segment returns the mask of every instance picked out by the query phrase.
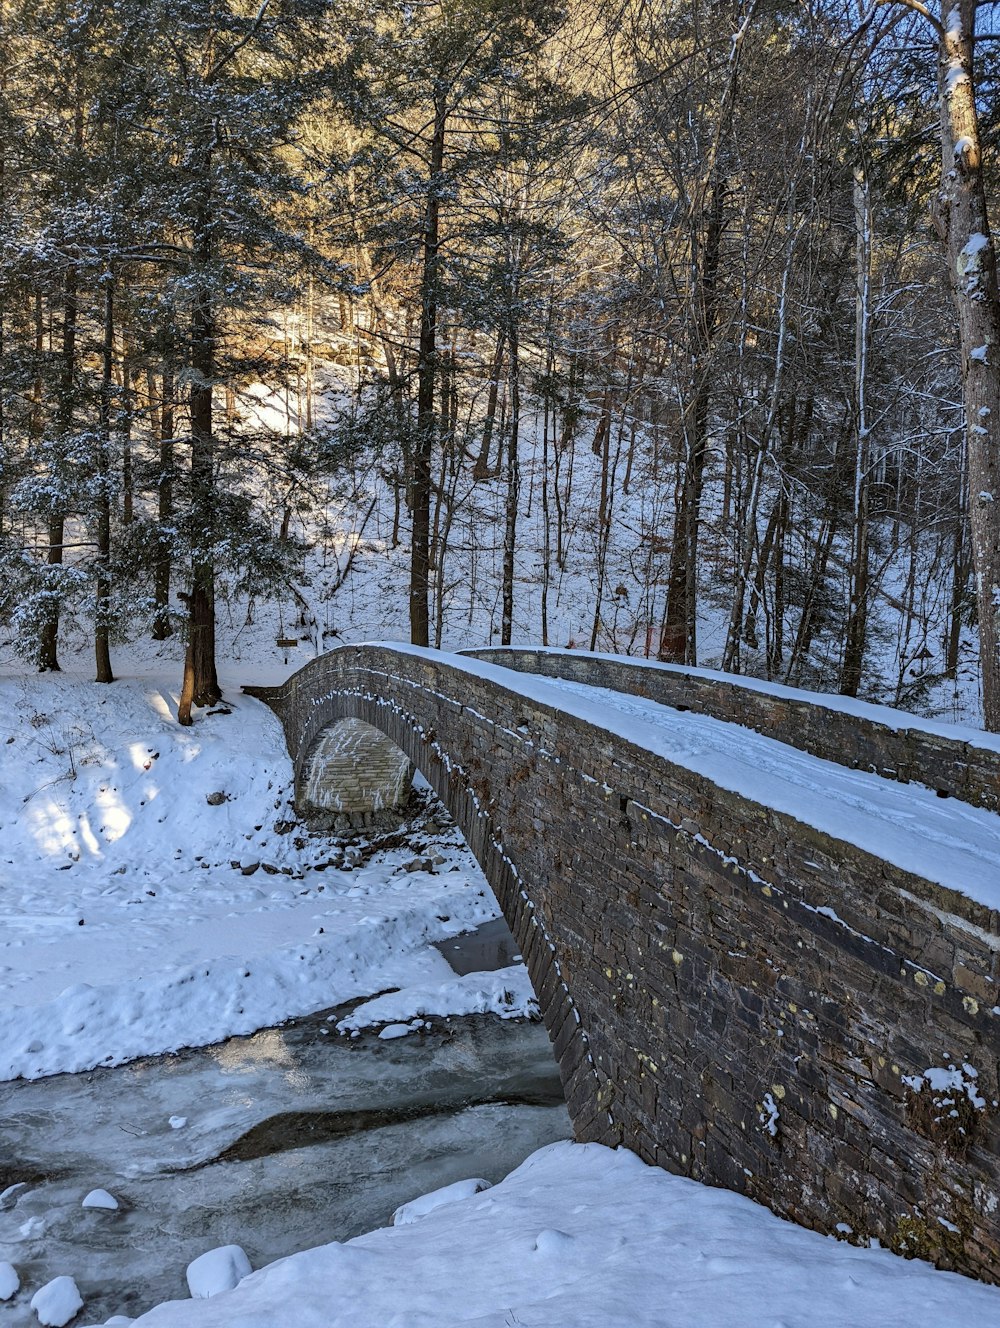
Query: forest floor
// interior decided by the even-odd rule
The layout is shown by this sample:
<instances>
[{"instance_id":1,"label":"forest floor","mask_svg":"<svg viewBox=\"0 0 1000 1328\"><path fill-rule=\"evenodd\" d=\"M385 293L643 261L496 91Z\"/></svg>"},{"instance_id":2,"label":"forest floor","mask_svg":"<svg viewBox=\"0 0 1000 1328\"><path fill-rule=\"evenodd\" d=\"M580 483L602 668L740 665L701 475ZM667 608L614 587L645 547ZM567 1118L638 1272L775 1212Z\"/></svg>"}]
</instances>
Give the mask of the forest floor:
<instances>
[{"instance_id":1,"label":"forest floor","mask_svg":"<svg viewBox=\"0 0 1000 1328\"><path fill-rule=\"evenodd\" d=\"M0 680L0 879L3 883L4 929L0 950L0 1078L35 1078L209 1042L393 988L398 994L355 1009L350 1027L374 1024L395 1037L420 1026L421 1012L528 1014L533 998L522 967L457 979L432 944L497 915L495 901L456 832L433 808L402 843L379 852L306 833L290 810L291 768L276 719L228 678L223 703L186 730L176 724L176 668L168 676L162 660L132 660L114 688L98 687L77 671L39 678L8 669ZM134 1320L145 1328L438 1328L474 1324L503 1328L663 1328L667 1325L851 1326L957 1325L1000 1319L1000 1291L875 1249L863 1249L796 1228L740 1196L696 1185L600 1147L557 1144L538 1152L488 1193L454 1187L404 1213L400 1224L296 1254L247 1276L231 1254L211 1251L201 1273L211 1298L168 1302ZM68 1267L47 1288L26 1284L10 1296L2 1314L36 1312L16 1322L83 1323ZM16 1271L0 1263L0 1294L14 1286ZM20 1192L0 1195L14 1217ZM415 846L431 859L412 871Z\"/></svg>"}]
</instances>

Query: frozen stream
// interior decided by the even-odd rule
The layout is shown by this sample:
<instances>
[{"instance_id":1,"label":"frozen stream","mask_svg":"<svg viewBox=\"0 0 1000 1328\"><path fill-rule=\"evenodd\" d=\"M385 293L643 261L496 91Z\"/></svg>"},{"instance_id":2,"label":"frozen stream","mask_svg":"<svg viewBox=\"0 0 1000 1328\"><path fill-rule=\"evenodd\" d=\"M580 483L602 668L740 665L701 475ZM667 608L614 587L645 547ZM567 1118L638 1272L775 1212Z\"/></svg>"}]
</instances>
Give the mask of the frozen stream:
<instances>
[{"instance_id":1,"label":"frozen stream","mask_svg":"<svg viewBox=\"0 0 1000 1328\"><path fill-rule=\"evenodd\" d=\"M139 1061L113 1069L0 1084L0 1260L15 1264L23 1285L37 1286L62 1273L74 1276L86 1303L77 1323L102 1322L113 1314L136 1315L160 1301L187 1296L185 1265L207 1249L234 1242L244 1246L255 1268L298 1249L346 1238L387 1223L395 1206L431 1189L471 1175L497 1180L538 1147L571 1134L548 1037L541 1025L479 1017L456 1018L404 1038L382 1041L370 1033L353 1040L338 1036L324 1014L208 1048ZM457 968L510 961L493 923L478 940L447 955ZM0 1307L0 1324L14 1328L38 1322L20 1297L17 1306ZM102 1187L119 1199L120 1211L81 1208L85 1194Z\"/></svg>"}]
</instances>

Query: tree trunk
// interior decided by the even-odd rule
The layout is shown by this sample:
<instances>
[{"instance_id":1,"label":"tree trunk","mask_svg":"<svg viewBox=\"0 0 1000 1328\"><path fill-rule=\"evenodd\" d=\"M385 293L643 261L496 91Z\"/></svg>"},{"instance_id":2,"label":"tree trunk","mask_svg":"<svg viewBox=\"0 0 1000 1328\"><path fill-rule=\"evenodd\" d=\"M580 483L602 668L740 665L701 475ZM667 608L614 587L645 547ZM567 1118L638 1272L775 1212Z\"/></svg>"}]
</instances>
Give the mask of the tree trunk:
<instances>
[{"instance_id":1,"label":"tree trunk","mask_svg":"<svg viewBox=\"0 0 1000 1328\"><path fill-rule=\"evenodd\" d=\"M952 577L945 665L946 675L953 679L957 679L962 628L965 615L965 599L968 571L966 528L967 490L964 464L960 476L959 509L955 519L952 554Z\"/></svg>"},{"instance_id":2,"label":"tree trunk","mask_svg":"<svg viewBox=\"0 0 1000 1328\"><path fill-rule=\"evenodd\" d=\"M849 571L849 609L846 627L844 653L839 689L840 694L856 698L860 687L867 634L869 587L869 505L867 478L861 475L856 486L852 527L852 553Z\"/></svg>"},{"instance_id":3,"label":"tree trunk","mask_svg":"<svg viewBox=\"0 0 1000 1328\"><path fill-rule=\"evenodd\" d=\"M777 340L769 407L757 445L743 517L744 551L736 560L732 606L722 667L728 671L740 672L740 649L746 589L753 560L753 552L757 536L758 511L762 496L765 465L781 406L786 366L786 345L789 334L788 303L794 253L799 232L794 223L792 207L790 205L786 226L786 250L777 310Z\"/></svg>"},{"instance_id":4,"label":"tree trunk","mask_svg":"<svg viewBox=\"0 0 1000 1328\"><path fill-rule=\"evenodd\" d=\"M685 459L677 494L665 614L660 637L659 658L666 661L697 664L697 563L701 502L707 451L711 376L710 371L711 343L717 320L718 305L717 290L725 192L724 184L716 179L709 206L705 248L694 328L697 350L694 372L697 385L685 421Z\"/></svg>"},{"instance_id":5,"label":"tree trunk","mask_svg":"<svg viewBox=\"0 0 1000 1328\"><path fill-rule=\"evenodd\" d=\"M57 412L58 435L64 439L72 429L74 411L75 371L78 307L78 271L72 261L65 272L63 298L63 320L61 354L60 394ZM58 573L50 572L46 579L47 599L40 635L39 665L40 671L60 671L57 648L59 619ZM47 526L48 549L47 564L49 569L59 568L63 562L63 550L65 538L65 514L60 505L49 519Z\"/></svg>"},{"instance_id":6,"label":"tree trunk","mask_svg":"<svg viewBox=\"0 0 1000 1328\"><path fill-rule=\"evenodd\" d=\"M442 484L439 499L438 512L443 511L436 540L437 548L436 556L434 642L436 648L441 649L449 587L444 576L449 549L449 542L456 512L459 505L457 490L462 471L462 457L458 447L450 449L448 470L442 473Z\"/></svg>"},{"instance_id":7,"label":"tree trunk","mask_svg":"<svg viewBox=\"0 0 1000 1328\"><path fill-rule=\"evenodd\" d=\"M158 508L157 558L154 573L154 614L152 637L158 641L166 640L174 632L169 615L171 572L171 539L165 532L173 517L174 377L172 361L168 358L164 362L162 371L159 410L155 413L158 424L159 442L159 470L157 486ZM154 395L153 380L150 374L150 398Z\"/></svg>"},{"instance_id":8,"label":"tree trunk","mask_svg":"<svg viewBox=\"0 0 1000 1328\"><path fill-rule=\"evenodd\" d=\"M756 572L750 593L743 632L743 640L752 649L759 650L759 637L757 627L758 614L765 597L767 572L780 519L783 488L781 488L773 506L765 531L764 537L758 551Z\"/></svg>"},{"instance_id":9,"label":"tree trunk","mask_svg":"<svg viewBox=\"0 0 1000 1328\"><path fill-rule=\"evenodd\" d=\"M509 383L511 398L511 414L508 444L508 477L503 555L501 645L510 645L512 640L514 589L514 578L516 562L516 531L520 485L519 450L520 399L519 378L519 312L516 306L518 298L518 286L515 278L514 300L515 306L511 311L511 325L509 331Z\"/></svg>"},{"instance_id":10,"label":"tree trunk","mask_svg":"<svg viewBox=\"0 0 1000 1328\"><path fill-rule=\"evenodd\" d=\"M31 395L31 407L29 415L28 430L29 439L36 440L41 437L43 430L42 406L43 402L43 382L39 366L33 383ZM45 343L45 321L43 315L42 293L36 288L33 299L34 311L34 348L37 364L41 366Z\"/></svg>"},{"instance_id":11,"label":"tree trunk","mask_svg":"<svg viewBox=\"0 0 1000 1328\"><path fill-rule=\"evenodd\" d=\"M120 415L120 431L122 450L122 521L125 526L134 521L134 490L135 484L132 443L132 424L136 391L134 380L135 371L127 340L122 337L122 389Z\"/></svg>"},{"instance_id":12,"label":"tree trunk","mask_svg":"<svg viewBox=\"0 0 1000 1328\"><path fill-rule=\"evenodd\" d=\"M785 589L785 540L789 518L789 501L787 487L783 481L779 494L772 557L774 569L774 586L772 603L767 632L767 675L769 679L777 677L781 668L784 650Z\"/></svg>"},{"instance_id":13,"label":"tree trunk","mask_svg":"<svg viewBox=\"0 0 1000 1328\"><path fill-rule=\"evenodd\" d=\"M178 713L178 722L186 727L192 723L191 712L192 706L204 706L213 704L220 699L221 694L215 674L214 631L215 627L214 598L204 583L195 582L189 596L181 596L187 599L189 608L188 633L182 688ZM210 679L213 686L204 686L204 679Z\"/></svg>"},{"instance_id":14,"label":"tree trunk","mask_svg":"<svg viewBox=\"0 0 1000 1328\"><path fill-rule=\"evenodd\" d=\"M541 599L540 612L541 644L548 647L548 596L551 577L551 538L549 488L549 460L550 416L554 423L555 414L550 395L547 391L543 403L541 501L543 534ZM552 304L550 299L549 318L549 341L546 366L546 379L551 384L554 366L554 349L551 337Z\"/></svg>"},{"instance_id":15,"label":"tree trunk","mask_svg":"<svg viewBox=\"0 0 1000 1328\"><path fill-rule=\"evenodd\" d=\"M179 724L191 725L191 705L204 706L216 703L221 697L216 668L214 591L215 571L212 551L214 539L214 472L213 379L215 371L216 330L212 294L208 284L213 246L208 199L200 207L195 226L194 246L198 277L192 312L190 413L191 423L191 501L201 545L193 556L184 678L178 716ZM205 163L205 181L210 176L211 157Z\"/></svg>"},{"instance_id":16,"label":"tree trunk","mask_svg":"<svg viewBox=\"0 0 1000 1328\"><path fill-rule=\"evenodd\" d=\"M835 508L821 531L815 547L808 584L797 631L790 658L785 681L794 684L799 678L803 664L807 661L815 632L817 600L821 595L831 552L839 524L839 514Z\"/></svg>"},{"instance_id":17,"label":"tree trunk","mask_svg":"<svg viewBox=\"0 0 1000 1328\"><path fill-rule=\"evenodd\" d=\"M443 176L447 114L444 92L439 89L435 95L435 111L430 160L423 244L422 298L417 375L418 383L416 434L413 447L411 482L412 535L409 598L411 643L422 646L429 645L429 554L431 463L436 429L435 395L439 258L440 193Z\"/></svg>"},{"instance_id":18,"label":"tree trunk","mask_svg":"<svg viewBox=\"0 0 1000 1328\"><path fill-rule=\"evenodd\" d=\"M855 308L854 411L855 454L848 607L844 656L839 689L841 694L856 697L860 687L867 634L869 599L869 473L870 451L867 405L867 370L870 333L871 238L872 214L868 182L862 166L858 164L854 170L853 198L855 227Z\"/></svg>"},{"instance_id":19,"label":"tree trunk","mask_svg":"<svg viewBox=\"0 0 1000 1328\"><path fill-rule=\"evenodd\" d=\"M114 345L114 290L111 278L105 281L101 392L100 396L97 467L99 486L96 527L97 565L95 605L95 631L96 683L112 683L114 679L110 656L111 585L110 570L111 533L110 466L110 451L112 424Z\"/></svg>"},{"instance_id":20,"label":"tree trunk","mask_svg":"<svg viewBox=\"0 0 1000 1328\"><path fill-rule=\"evenodd\" d=\"M491 368L486 411L480 448L473 470L473 479L478 482L486 479L490 473L489 460L496 415L500 380L505 342L505 328L498 332L495 352Z\"/></svg>"},{"instance_id":21,"label":"tree trunk","mask_svg":"<svg viewBox=\"0 0 1000 1328\"><path fill-rule=\"evenodd\" d=\"M973 77L976 0L955 0L939 33L938 91L941 114L942 178L935 219L944 235L959 332L967 437L969 510L973 560L976 575L984 721L988 731L1000 731L1000 431L1000 315L995 248L990 230Z\"/></svg>"}]
</instances>

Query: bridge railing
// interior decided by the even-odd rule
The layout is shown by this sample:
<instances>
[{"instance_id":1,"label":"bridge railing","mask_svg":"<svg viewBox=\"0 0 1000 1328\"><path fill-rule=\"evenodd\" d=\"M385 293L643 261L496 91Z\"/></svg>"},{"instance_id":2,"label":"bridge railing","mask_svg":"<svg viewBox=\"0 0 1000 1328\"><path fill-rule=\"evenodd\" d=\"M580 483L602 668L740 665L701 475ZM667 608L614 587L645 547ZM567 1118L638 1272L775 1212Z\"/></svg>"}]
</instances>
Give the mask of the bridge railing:
<instances>
[{"instance_id":1,"label":"bridge railing","mask_svg":"<svg viewBox=\"0 0 1000 1328\"><path fill-rule=\"evenodd\" d=\"M548 648L516 646L467 650L460 653L514 670L606 688L735 723L847 768L866 770L901 783L919 782L940 793L989 810L1000 810L1000 736L932 720L921 720L911 714L839 696L805 691L745 677L639 659Z\"/></svg>"}]
</instances>

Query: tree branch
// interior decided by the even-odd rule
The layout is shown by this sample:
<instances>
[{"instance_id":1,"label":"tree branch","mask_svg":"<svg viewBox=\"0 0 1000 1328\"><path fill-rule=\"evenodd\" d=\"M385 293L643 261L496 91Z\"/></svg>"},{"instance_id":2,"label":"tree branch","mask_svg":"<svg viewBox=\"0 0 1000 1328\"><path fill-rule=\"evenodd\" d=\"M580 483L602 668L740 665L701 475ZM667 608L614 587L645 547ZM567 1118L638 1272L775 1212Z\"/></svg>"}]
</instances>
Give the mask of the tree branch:
<instances>
[{"instance_id":1,"label":"tree branch","mask_svg":"<svg viewBox=\"0 0 1000 1328\"><path fill-rule=\"evenodd\" d=\"M209 72L205 79L206 84L211 84L226 65L232 61L235 57L259 32L270 0L261 0L258 10L249 28L242 38L231 47L228 52L222 55Z\"/></svg>"},{"instance_id":2,"label":"tree branch","mask_svg":"<svg viewBox=\"0 0 1000 1328\"><path fill-rule=\"evenodd\" d=\"M911 10L926 19L939 35L944 33L944 23L920 0L876 0L871 10L888 5L900 5Z\"/></svg>"}]
</instances>

